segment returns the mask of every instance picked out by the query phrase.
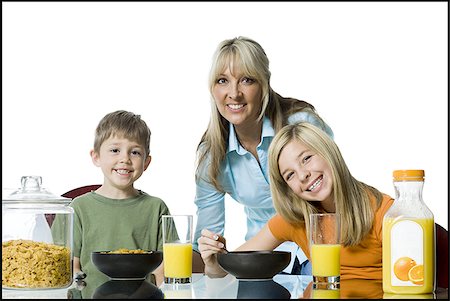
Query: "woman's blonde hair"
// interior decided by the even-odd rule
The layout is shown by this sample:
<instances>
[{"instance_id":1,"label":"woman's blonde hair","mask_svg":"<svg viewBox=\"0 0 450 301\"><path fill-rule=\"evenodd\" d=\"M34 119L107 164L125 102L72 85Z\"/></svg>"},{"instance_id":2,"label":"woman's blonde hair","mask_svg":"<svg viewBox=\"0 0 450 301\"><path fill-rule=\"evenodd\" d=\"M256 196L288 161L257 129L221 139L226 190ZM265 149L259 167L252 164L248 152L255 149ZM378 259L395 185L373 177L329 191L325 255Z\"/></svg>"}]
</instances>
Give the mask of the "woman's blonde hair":
<instances>
[{"instance_id":1,"label":"woman's blonde hair","mask_svg":"<svg viewBox=\"0 0 450 301\"><path fill-rule=\"evenodd\" d=\"M370 200L371 195L376 197L378 207L382 199L382 194L376 189L355 179L351 174L345 162L337 145L326 133L317 127L308 123L300 123L286 126L277 133L269 148L269 167L271 192L275 209L285 220L294 225L299 226L305 224L307 236L309 238L309 214L320 212L319 202L309 202L297 196L287 184L280 173L278 162L281 153L286 145L294 140L303 144L326 161L332 172L332 191L336 209L341 218L341 242L346 246L358 245L371 229L375 210Z\"/></svg>"},{"instance_id":2,"label":"woman's blonde hair","mask_svg":"<svg viewBox=\"0 0 450 301\"><path fill-rule=\"evenodd\" d=\"M150 144L151 132L145 121L141 119L141 116L124 110L117 110L104 116L98 125L95 132L94 147L94 151L98 153L100 152L100 148L103 142L113 136L123 137L131 141L134 141L141 145L145 150L145 156L150 155Z\"/></svg>"},{"instance_id":3,"label":"woman's blonde hair","mask_svg":"<svg viewBox=\"0 0 450 301\"><path fill-rule=\"evenodd\" d=\"M299 111L307 111L315 115L320 122L324 121L317 115L313 106L307 102L301 100L290 98L285 98L273 91L270 85L270 79L271 73L269 69L269 61L264 50L259 43L251 39L244 37L237 37L235 38L222 41L218 46L213 56L213 62L210 70L209 81L211 111L211 115L208 127L202 137L197 149L197 170L196 175L199 175L200 166L205 163L207 158L210 157L210 164L208 167L208 179L204 179L213 184L217 190L223 191L219 178L221 170L221 165L225 157L228 145L229 123L220 113L217 108L212 92L221 74L229 67L231 71L238 68L244 75L253 79L261 85L262 93L262 102L261 111L259 115L259 121L265 116L269 118L276 132L287 124L287 118L292 114Z\"/></svg>"}]
</instances>

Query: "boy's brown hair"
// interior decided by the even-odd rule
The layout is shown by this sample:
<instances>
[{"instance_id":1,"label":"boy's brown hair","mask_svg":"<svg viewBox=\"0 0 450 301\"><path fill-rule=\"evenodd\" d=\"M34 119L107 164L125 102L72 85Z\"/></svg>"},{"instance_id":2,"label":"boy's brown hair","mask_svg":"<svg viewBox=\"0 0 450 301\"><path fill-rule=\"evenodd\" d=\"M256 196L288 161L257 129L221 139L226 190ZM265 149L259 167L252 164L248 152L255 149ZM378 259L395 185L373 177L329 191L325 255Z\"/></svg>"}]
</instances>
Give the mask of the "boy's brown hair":
<instances>
[{"instance_id":1,"label":"boy's brown hair","mask_svg":"<svg viewBox=\"0 0 450 301\"><path fill-rule=\"evenodd\" d=\"M103 142L113 136L123 137L131 141L134 141L143 146L145 150L145 156L150 155L150 144L151 132L145 121L141 119L141 116L124 110L117 110L119 111L112 112L104 116L99 123L95 132L94 151L98 153Z\"/></svg>"}]
</instances>

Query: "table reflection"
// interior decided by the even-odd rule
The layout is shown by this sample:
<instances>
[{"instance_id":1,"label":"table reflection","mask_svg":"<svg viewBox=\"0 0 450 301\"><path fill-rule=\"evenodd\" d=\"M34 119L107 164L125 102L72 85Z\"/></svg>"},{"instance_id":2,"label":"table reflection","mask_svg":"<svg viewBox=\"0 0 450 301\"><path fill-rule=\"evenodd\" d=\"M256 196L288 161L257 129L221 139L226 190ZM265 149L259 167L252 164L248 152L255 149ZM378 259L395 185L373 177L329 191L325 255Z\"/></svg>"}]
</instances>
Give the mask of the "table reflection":
<instances>
[{"instance_id":1,"label":"table reflection","mask_svg":"<svg viewBox=\"0 0 450 301\"><path fill-rule=\"evenodd\" d=\"M92 296L93 299L164 299L164 295L162 291L155 286L155 285L144 280L111 280L106 282L97 288L94 292Z\"/></svg>"},{"instance_id":2,"label":"table reflection","mask_svg":"<svg viewBox=\"0 0 450 301\"><path fill-rule=\"evenodd\" d=\"M448 289L447 292L446 296L442 296L436 295L432 293L428 294L418 294L414 295L406 294L396 294L384 293L383 295L383 299L410 299L408 300L415 299L448 299Z\"/></svg>"},{"instance_id":3,"label":"table reflection","mask_svg":"<svg viewBox=\"0 0 450 301\"><path fill-rule=\"evenodd\" d=\"M316 284L311 281L304 290L303 295L303 299L430 299L439 298L441 297L434 294L427 294L405 295L383 293L382 286L382 281L378 280L353 279L341 280L339 285Z\"/></svg>"},{"instance_id":4,"label":"table reflection","mask_svg":"<svg viewBox=\"0 0 450 301\"><path fill-rule=\"evenodd\" d=\"M382 299L383 297L382 281L380 280L351 279L341 280L340 287L341 294L341 298L347 298L368 299Z\"/></svg>"},{"instance_id":5,"label":"table reflection","mask_svg":"<svg viewBox=\"0 0 450 301\"><path fill-rule=\"evenodd\" d=\"M325 289L313 288L312 293L312 295L311 299L340 299L340 289L336 288L336 289L329 288L331 289Z\"/></svg>"},{"instance_id":6,"label":"table reflection","mask_svg":"<svg viewBox=\"0 0 450 301\"><path fill-rule=\"evenodd\" d=\"M320 299L382 299L383 297L382 282L378 280L350 279L341 279L339 285L313 284L312 281L308 284L303 293L303 298Z\"/></svg>"},{"instance_id":7,"label":"table reflection","mask_svg":"<svg viewBox=\"0 0 450 301\"><path fill-rule=\"evenodd\" d=\"M356 279L348 280L342 279L338 287L329 287L313 286L312 277L303 275L276 275L270 280L251 281L239 280L231 275L220 278L210 278L199 273L194 273L190 284L174 285L161 284L158 288L148 280L103 280L96 283L92 282L82 283L74 282L69 288L46 290L22 290L2 289L2 298L11 299L88 299L95 298L100 299L104 298L113 299L198 299L288 299L319 299L323 298L330 299L426 299L443 299L448 300L448 288L437 288L434 294L417 295L383 294L381 281Z\"/></svg>"},{"instance_id":8,"label":"table reflection","mask_svg":"<svg viewBox=\"0 0 450 301\"><path fill-rule=\"evenodd\" d=\"M238 283L237 299L290 299L291 295L288 289L271 279L272 280L249 281L243 280L239 280Z\"/></svg>"},{"instance_id":9,"label":"table reflection","mask_svg":"<svg viewBox=\"0 0 450 301\"><path fill-rule=\"evenodd\" d=\"M164 294L158 287L146 280L114 280L110 280L102 283L87 283L83 281L81 282L75 283L74 287L70 288L67 293L67 298L70 299L141 299L164 299Z\"/></svg>"},{"instance_id":10,"label":"table reflection","mask_svg":"<svg viewBox=\"0 0 450 301\"><path fill-rule=\"evenodd\" d=\"M193 288L191 283L186 283L188 284L164 284L164 298L167 299L195 299L195 295L193 293Z\"/></svg>"},{"instance_id":11,"label":"table reflection","mask_svg":"<svg viewBox=\"0 0 450 301\"><path fill-rule=\"evenodd\" d=\"M313 283L312 287L311 298L314 299L340 299L341 294L340 287L340 283Z\"/></svg>"}]
</instances>

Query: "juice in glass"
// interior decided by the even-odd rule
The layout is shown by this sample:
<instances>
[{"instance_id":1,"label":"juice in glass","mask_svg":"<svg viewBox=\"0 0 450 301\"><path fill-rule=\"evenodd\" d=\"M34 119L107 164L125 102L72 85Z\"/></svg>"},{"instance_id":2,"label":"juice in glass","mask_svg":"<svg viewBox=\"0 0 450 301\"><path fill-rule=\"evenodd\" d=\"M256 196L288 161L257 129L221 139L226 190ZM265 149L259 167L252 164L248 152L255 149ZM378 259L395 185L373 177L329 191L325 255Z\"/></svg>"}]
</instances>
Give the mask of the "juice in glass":
<instances>
[{"instance_id":1,"label":"juice in glass","mask_svg":"<svg viewBox=\"0 0 450 301\"><path fill-rule=\"evenodd\" d=\"M340 241L340 215L337 213L313 213L309 215L310 223L309 240L310 246L313 282L316 284L319 283L327 283L331 284L340 282L340 252L341 248Z\"/></svg>"},{"instance_id":2,"label":"juice in glass","mask_svg":"<svg viewBox=\"0 0 450 301\"><path fill-rule=\"evenodd\" d=\"M313 244L311 247L311 254L312 274L315 276L325 277L336 276L340 276L340 256L341 244Z\"/></svg>"},{"instance_id":3,"label":"juice in glass","mask_svg":"<svg viewBox=\"0 0 450 301\"><path fill-rule=\"evenodd\" d=\"M164 281L166 284L184 284L191 283L192 277L192 229L193 215L162 215L163 244Z\"/></svg>"},{"instance_id":4,"label":"juice in glass","mask_svg":"<svg viewBox=\"0 0 450 301\"><path fill-rule=\"evenodd\" d=\"M192 243L163 243L164 273L165 277L176 278L188 278L192 276Z\"/></svg>"},{"instance_id":5,"label":"juice in glass","mask_svg":"<svg viewBox=\"0 0 450 301\"><path fill-rule=\"evenodd\" d=\"M434 288L434 219L410 218L385 218L383 222L383 288L384 292L409 294L407 293L422 294L432 292Z\"/></svg>"}]
</instances>

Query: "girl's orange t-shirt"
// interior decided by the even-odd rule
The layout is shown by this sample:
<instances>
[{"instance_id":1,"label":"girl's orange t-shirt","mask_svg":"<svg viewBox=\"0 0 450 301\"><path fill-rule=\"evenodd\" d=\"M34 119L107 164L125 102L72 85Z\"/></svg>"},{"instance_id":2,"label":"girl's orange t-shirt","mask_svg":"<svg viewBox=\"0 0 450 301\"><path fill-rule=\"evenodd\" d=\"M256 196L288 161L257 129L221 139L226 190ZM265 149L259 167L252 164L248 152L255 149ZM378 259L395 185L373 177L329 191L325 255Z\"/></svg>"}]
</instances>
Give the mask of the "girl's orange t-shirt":
<instances>
[{"instance_id":1,"label":"girl's orange t-shirt","mask_svg":"<svg viewBox=\"0 0 450 301\"><path fill-rule=\"evenodd\" d=\"M394 199L389 196L384 194L381 204L375 212L375 216L372 228L368 234L359 245L350 247L341 247L341 280L352 279L367 279L382 280L382 224L384 215L393 203ZM308 239L306 233L304 226L295 226L287 222L278 214L277 214L269 220L268 225L271 232L278 240L285 241L292 241L296 243L300 246L307 257L311 259ZM371 203L375 205L375 198L373 198Z\"/></svg>"}]
</instances>

